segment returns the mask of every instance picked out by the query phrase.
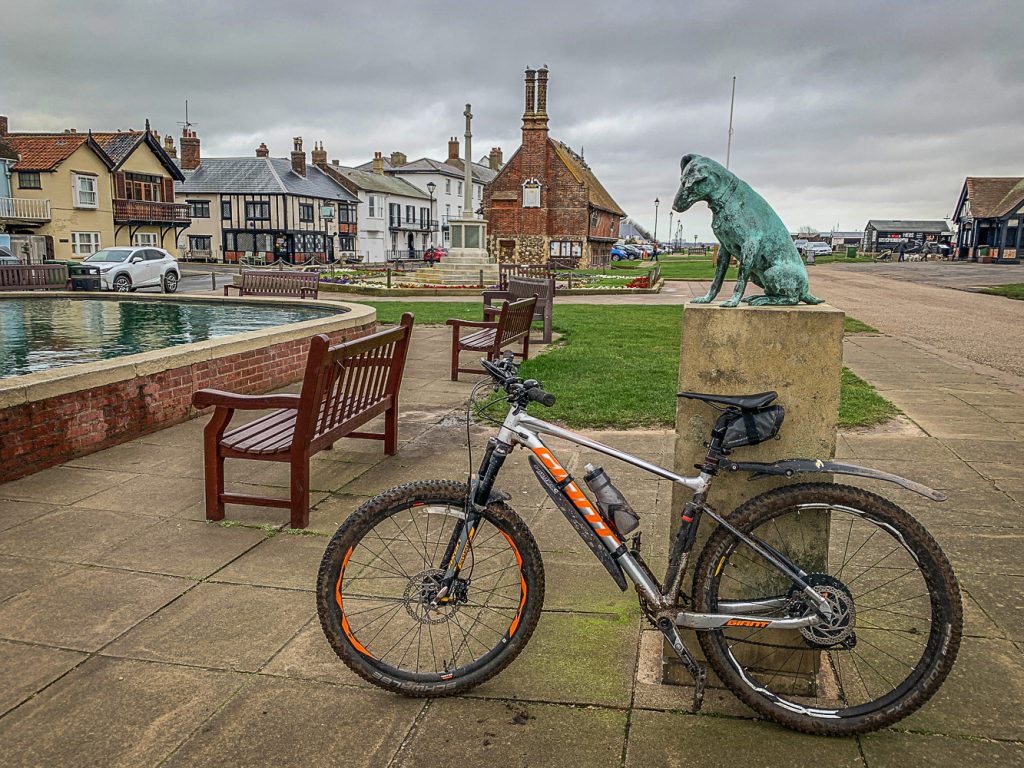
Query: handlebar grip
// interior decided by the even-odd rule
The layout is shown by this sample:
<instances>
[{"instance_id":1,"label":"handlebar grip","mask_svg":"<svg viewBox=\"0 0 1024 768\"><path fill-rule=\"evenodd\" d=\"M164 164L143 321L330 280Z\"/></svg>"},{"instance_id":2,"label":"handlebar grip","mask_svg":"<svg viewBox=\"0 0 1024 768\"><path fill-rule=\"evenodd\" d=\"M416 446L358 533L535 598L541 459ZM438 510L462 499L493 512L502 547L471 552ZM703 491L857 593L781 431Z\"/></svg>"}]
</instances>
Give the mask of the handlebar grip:
<instances>
[{"instance_id":1,"label":"handlebar grip","mask_svg":"<svg viewBox=\"0 0 1024 768\"><path fill-rule=\"evenodd\" d=\"M556 403L556 398L554 394L546 392L538 387L534 387L528 390L528 398L532 401L537 402L546 407L551 407Z\"/></svg>"}]
</instances>

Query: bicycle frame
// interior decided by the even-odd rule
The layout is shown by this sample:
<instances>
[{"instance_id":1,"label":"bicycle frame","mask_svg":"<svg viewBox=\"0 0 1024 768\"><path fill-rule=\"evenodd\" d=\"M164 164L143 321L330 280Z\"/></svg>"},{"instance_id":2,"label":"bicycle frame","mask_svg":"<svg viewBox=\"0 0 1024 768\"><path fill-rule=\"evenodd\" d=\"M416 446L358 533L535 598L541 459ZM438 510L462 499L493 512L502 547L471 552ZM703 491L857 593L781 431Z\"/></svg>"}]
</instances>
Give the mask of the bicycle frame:
<instances>
[{"instance_id":1,"label":"bicycle frame","mask_svg":"<svg viewBox=\"0 0 1024 768\"><path fill-rule=\"evenodd\" d=\"M713 467L706 467L697 477L686 477L572 431L538 419L513 405L509 410L496 438L492 438L478 474L471 477L470 494L465 525L455 532L441 562L447 569L436 601L443 603L459 571L477 528L482 510L492 499L493 483L505 458L516 444L525 448L537 458L555 485L578 511L610 555L654 611L660 614L674 609L701 516L706 513L799 586L815 610L804 617L785 618L768 615L786 606L787 598L783 597L754 601L721 601L715 614L681 610L670 617L675 626L705 631L729 627L796 629L813 625L831 616L831 609L827 601L803 580L807 574L771 546L739 531L703 503L713 477ZM573 479L541 439L541 434L554 436L622 461L643 470L682 485L694 492L693 500L684 507L663 585L659 583L643 562L630 551L587 498Z\"/></svg>"}]
</instances>

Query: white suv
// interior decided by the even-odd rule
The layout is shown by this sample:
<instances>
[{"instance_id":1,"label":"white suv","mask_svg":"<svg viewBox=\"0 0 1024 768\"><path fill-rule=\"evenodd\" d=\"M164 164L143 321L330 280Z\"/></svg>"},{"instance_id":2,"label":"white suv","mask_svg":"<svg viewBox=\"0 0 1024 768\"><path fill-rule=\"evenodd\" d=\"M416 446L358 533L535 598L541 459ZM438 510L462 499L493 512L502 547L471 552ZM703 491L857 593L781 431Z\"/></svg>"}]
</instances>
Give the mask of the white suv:
<instances>
[{"instance_id":1,"label":"white suv","mask_svg":"<svg viewBox=\"0 0 1024 768\"><path fill-rule=\"evenodd\" d=\"M176 260L166 250L150 247L114 247L101 250L85 259L84 263L99 267L102 289L122 292L127 292L146 287L161 287L165 293L173 293L177 290L180 274Z\"/></svg>"}]
</instances>

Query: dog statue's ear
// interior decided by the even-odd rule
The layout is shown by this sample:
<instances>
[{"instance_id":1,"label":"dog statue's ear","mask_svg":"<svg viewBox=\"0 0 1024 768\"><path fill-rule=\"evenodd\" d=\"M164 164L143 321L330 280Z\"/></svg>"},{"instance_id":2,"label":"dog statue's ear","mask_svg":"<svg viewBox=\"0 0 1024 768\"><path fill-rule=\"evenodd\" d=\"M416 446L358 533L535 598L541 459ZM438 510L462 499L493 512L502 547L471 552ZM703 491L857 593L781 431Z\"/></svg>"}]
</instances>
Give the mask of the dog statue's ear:
<instances>
[{"instance_id":1,"label":"dog statue's ear","mask_svg":"<svg viewBox=\"0 0 1024 768\"><path fill-rule=\"evenodd\" d=\"M694 154L687 154L682 157L680 165L681 172L685 171L688 164L698 156Z\"/></svg>"}]
</instances>

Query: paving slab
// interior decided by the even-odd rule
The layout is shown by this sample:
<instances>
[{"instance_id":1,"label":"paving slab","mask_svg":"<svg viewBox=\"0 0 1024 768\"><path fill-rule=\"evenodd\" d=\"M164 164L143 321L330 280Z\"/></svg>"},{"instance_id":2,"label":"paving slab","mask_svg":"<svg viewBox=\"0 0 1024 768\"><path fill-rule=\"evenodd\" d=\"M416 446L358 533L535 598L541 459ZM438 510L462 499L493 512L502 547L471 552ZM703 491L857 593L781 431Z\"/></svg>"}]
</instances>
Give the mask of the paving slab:
<instances>
[{"instance_id":1,"label":"paving slab","mask_svg":"<svg viewBox=\"0 0 1024 768\"><path fill-rule=\"evenodd\" d=\"M0 532L28 521L35 519L57 508L54 504L0 499Z\"/></svg>"},{"instance_id":2,"label":"paving slab","mask_svg":"<svg viewBox=\"0 0 1024 768\"><path fill-rule=\"evenodd\" d=\"M656 766L679 768L691 766L733 768L738 764L770 765L779 768L804 768L810 764L820 768L864 766L856 739L828 739L797 733L769 723L732 718L635 710L631 719L625 764L626 768Z\"/></svg>"},{"instance_id":3,"label":"paving slab","mask_svg":"<svg viewBox=\"0 0 1024 768\"><path fill-rule=\"evenodd\" d=\"M57 466L0 485L0 498L17 500L32 501L57 505L72 504L108 489L125 484L138 476L130 473Z\"/></svg>"},{"instance_id":4,"label":"paving slab","mask_svg":"<svg viewBox=\"0 0 1024 768\"><path fill-rule=\"evenodd\" d=\"M1024 577L1018 576L965 573L959 577L963 586L989 619L993 623L1004 632L1006 637L1017 640L1024 638Z\"/></svg>"},{"instance_id":5,"label":"paving slab","mask_svg":"<svg viewBox=\"0 0 1024 768\"><path fill-rule=\"evenodd\" d=\"M76 506L89 509L126 512L138 515L149 515L174 516L181 511L204 500L204 491L202 483L193 478L160 474L147 475L135 475L130 481L89 496L76 502ZM154 466L158 465L159 449L153 449L152 458ZM154 498L160 500L158 507L153 504Z\"/></svg>"},{"instance_id":6,"label":"paving slab","mask_svg":"<svg viewBox=\"0 0 1024 768\"><path fill-rule=\"evenodd\" d=\"M577 704L628 706L631 699L639 632L639 617L553 612L545 611L525 650L512 664L496 677L471 691L468 695L523 700Z\"/></svg>"},{"instance_id":7,"label":"paving slab","mask_svg":"<svg viewBox=\"0 0 1024 768\"><path fill-rule=\"evenodd\" d=\"M88 567L73 566L53 578L43 581L0 604L0 637L87 651L95 651L158 610L194 584L188 581L172 577Z\"/></svg>"},{"instance_id":8,"label":"paving slab","mask_svg":"<svg viewBox=\"0 0 1024 768\"><path fill-rule=\"evenodd\" d=\"M889 731L875 734L869 734L861 738L862 750L870 768L905 768L909 766L933 766L937 768L948 766L982 766L994 768L1024 765L1024 745L1004 742L969 739L950 738L936 735L924 735Z\"/></svg>"},{"instance_id":9,"label":"paving slab","mask_svg":"<svg viewBox=\"0 0 1024 768\"><path fill-rule=\"evenodd\" d=\"M304 626L315 612L315 603L312 594L294 591L242 585L202 583L174 603L142 623L103 651L107 655L245 671L257 671Z\"/></svg>"},{"instance_id":10,"label":"paving slab","mask_svg":"<svg viewBox=\"0 0 1024 768\"><path fill-rule=\"evenodd\" d=\"M270 586L310 591L315 590L317 572L329 539L322 535L287 533L282 532L264 540L237 559L228 564L211 577L211 581Z\"/></svg>"},{"instance_id":11,"label":"paving slab","mask_svg":"<svg viewBox=\"0 0 1024 768\"><path fill-rule=\"evenodd\" d=\"M52 579L59 574L71 569L69 565L38 559L0 555L0 602L5 601L11 597L24 591L39 583Z\"/></svg>"},{"instance_id":12,"label":"paving slab","mask_svg":"<svg viewBox=\"0 0 1024 768\"><path fill-rule=\"evenodd\" d=\"M348 668L340 658L336 655L326 639L317 617L313 617L262 669L262 673L269 675L312 680L364 687L373 686Z\"/></svg>"},{"instance_id":13,"label":"paving slab","mask_svg":"<svg viewBox=\"0 0 1024 768\"><path fill-rule=\"evenodd\" d=\"M368 495L363 495L344 493L339 493L326 496L314 507L310 511L308 531L323 533L333 535L340 526L359 506L372 497Z\"/></svg>"},{"instance_id":14,"label":"paving slab","mask_svg":"<svg viewBox=\"0 0 1024 768\"><path fill-rule=\"evenodd\" d=\"M257 529L242 527L224 527L214 523L183 520L161 520L147 528L137 536L103 551L87 560L96 564L130 570L173 575L194 579L204 578L242 555L267 538L267 533Z\"/></svg>"},{"instance_id":15,"label":"paving slab","mask_svg":"<svg viewBox=\"0 0 1024 768\"><path fill-rule=\"evenodd\" d=\"M5 768L48 766L48 768L94 766L133 768L158 765L174 748L215 712L243 684L240 676L209 670L94 657L0 720L0 741L3 745Z\"/></svg>"},{"instance_id":16,"label":"paving slab","mask_svg":"<svg viewBox=\"0 0 1024 768\"><path fill-rule=\"evenodd\" d=\"M4 679L4 685L0 687L0 715L4 714L64 674L87 658L87 654L79 652L22 643L0 641L0 679Z\"/></svg>"},{"instance_id":17,"label":"paving slab","mask_svg":"<svg viewBox=\"0 0 1024 768\"><path fill-rule=\"evenodd\" d=\"M31 525L21 525L0 533L0 553L73 562L90 562L102 552L128 539L136 539L157 522L156 518L139 516L124 513L66 507L55 510L34 520Z\"/></svg>"},{"instance_id":18,"label":"paving slab","mask_svg":"<svg viewBox=\"0 0 1024 768\"><path fill-rule=\"evenodd\" d=\"M412 736L402 749L395 764L404 768L433 768L451 765L482 766L499 764L521 766L576 765L591 768L611 768L620 766L626 722L626 712L599 708L580 708L521 702L499 702L459 699L440 699L431 702Z\"/></svg>"},{"instance_id":19,"label":"paving slab","mask_svg":"<svg viewBox=\"0 0 1024 768\"><path fill-rule=\"evenodd\" d=\"M244 765L293 766L386 766L411 728L416 715L425 707L425 701L393 696L380 691L336 686L305 681L258 678L249 681L216 715L179 747L163 766L197 768L204 766Z\"/></svg>"}]
</instances>

